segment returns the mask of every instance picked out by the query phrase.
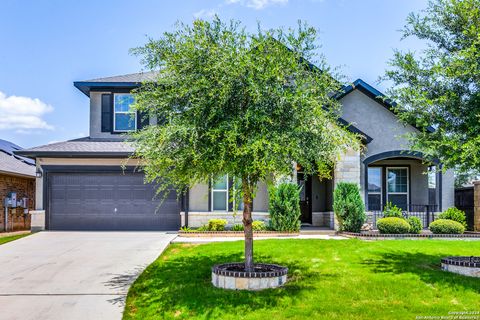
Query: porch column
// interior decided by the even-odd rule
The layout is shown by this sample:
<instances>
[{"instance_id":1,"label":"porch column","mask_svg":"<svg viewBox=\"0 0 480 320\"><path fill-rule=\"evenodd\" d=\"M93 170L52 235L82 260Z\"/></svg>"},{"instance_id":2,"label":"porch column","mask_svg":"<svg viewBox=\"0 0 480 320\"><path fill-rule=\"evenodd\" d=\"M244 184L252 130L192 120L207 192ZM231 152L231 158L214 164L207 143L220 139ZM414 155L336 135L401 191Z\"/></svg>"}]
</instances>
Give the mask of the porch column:
<instances>
[{"instance_id":1,"label":"porch column","mask_svg":"<svg viewBox=\"0 0 480 320\"><path fill-rule=\"evenodd\" d=\"M474 222L473 220L474 231L479 232L480 230L480 181L475 181L473 182L474 186Z\"/></svg>"},{"instance_id":2,"label":"porch column","mask_svg":"<svg viewBox=\"0 0 480 320\"><path fill-rule=\"evenodd\" d=\"M357 184L360 186L360 150L349 149L345 154L341 155L338 161L336 162L334 170L334 187L340 182L352 182Z\"/></svg>"},{"instance_id":3,"label":"porch column","mask_svg":"<svg viewBox=\"0 0 480 320\"><path fill-rule=\"evenodd\" d=\"M362 186L360 180L361 161L360 160L360 150L349 149L345 153L341 155L337 162L336 162L333 174L333 190L339 182L349 182L356 183L361 188L360 193L363 199ZM338 231L338 222L334 213L333 215L333 228Z\"/></svg>"}]
</instances>

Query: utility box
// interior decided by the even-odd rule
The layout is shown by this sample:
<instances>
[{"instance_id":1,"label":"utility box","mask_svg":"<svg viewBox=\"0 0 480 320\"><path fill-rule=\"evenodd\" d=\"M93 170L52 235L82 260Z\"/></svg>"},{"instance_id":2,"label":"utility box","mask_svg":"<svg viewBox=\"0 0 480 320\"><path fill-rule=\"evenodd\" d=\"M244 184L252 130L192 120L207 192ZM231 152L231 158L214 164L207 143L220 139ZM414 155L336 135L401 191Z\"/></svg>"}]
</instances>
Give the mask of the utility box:
<instances>
[{"instance_id":1,"label":"utility box","mask_svg":"<svg viewBox=\"0 0 480 320\"><path fill-rule=\"evenodd\" d=\"M8 194L8 198L10 198L11 205L10 206L10 207L15 208L17 207L17 193L15 192L11 192Z\"/></svg>"}]
</instances>

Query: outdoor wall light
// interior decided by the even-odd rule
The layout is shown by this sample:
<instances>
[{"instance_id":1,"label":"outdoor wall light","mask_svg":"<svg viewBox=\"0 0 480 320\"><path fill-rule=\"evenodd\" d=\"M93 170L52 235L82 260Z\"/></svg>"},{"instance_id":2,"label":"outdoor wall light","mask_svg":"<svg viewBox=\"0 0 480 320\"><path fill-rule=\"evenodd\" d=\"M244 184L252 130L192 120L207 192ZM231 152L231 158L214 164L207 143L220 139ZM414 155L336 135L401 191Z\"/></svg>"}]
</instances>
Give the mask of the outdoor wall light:
<instances>
[{"instance_id":1,"label":"outdoor wall light","mask_svg":"<svg viewBox=\"0 0 480 320\"><path fill-rule=\"evenodd\" d=\"M36 177L38 178L42 178L43 174L41 170L39 169L37 169L36 172Z\"/></svg>"}]
</instances>

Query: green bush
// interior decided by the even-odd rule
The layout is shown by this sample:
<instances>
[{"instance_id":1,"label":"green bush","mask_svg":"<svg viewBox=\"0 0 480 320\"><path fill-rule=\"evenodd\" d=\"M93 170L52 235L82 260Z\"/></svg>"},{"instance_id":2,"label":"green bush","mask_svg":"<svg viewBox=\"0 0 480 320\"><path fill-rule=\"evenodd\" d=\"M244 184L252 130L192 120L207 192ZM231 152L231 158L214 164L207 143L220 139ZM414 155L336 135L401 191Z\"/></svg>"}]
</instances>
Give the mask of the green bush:
<instances>
[{"instance_id":1,"label":"green bush","mask_svg":"<svg viewBox=\"0 0 480 320\"><path fill-rule=\"evenodd\" d=\"M420 218L413 216L412 216L407 219L407 222L410 226L410 233L414 234L418 234L422 231L423 227L423 225Z\"/></svg>"},{"instance_id":2,"label":"green bush","mask_svg":"<svg viewBox=\"0 0 480 320\"><path fill-rule=\"evenodd\" d=\"M385 218L382 218L377 221L377 227L381 234L404 234L409 233L410 229L410 225L409 224L405 219L396 217L389 217Z\"/></svg>"},{"instance_id":3,"label":"green bush","mask_svg":"<svg viewBox=\"0 0 480 320\"><path fill-rule=\"evenodd\" d=\"M384 213L383 211L384 217L394 217L403 218L403 216L402 209L394 205L390 202L388 202L386 206L384 208Z\"/></svg>"},{"instance_id":4,"label":"green bush","mask_svg":"<svg viewBox=\"0 0 480 320\"><path fill-rule=\"evenodd\" d=\"M199 232L204 231L209 231L208 225L203 225L194 230L197 231L201 231Z\"/></svg>"},{"instance_id":5,"label":"green bush","mask_svg":"<svg viewBox=\"0 0 480 320\"><path fill-rule=\"evenodd\" d=\"M282 183L277 186L269 188L269 206L270 224L269 226L271 230L280 231L287 231L292 232L299 231L301 225L300 218L301 214L299 202L299 197L300 189L296 184L288 183Z\"/></svg>"},{"instance_id":6,"label":"green bush","mask_svg":"<svg viewBox=\"0 0 480 320\"><path fill-rule=\"evenodd\" d=\"M262 231L266 230L266 226L264 222L262 221L253 221L252 225L253 231Z\"/></svg>"},{"instance_id":7,"label":"green bush","mask_svg":"<svg viewBox=\"0 0 480 320\"><path fill-rule=\"evenodd\" d=\"M341 182L337 184L334 193L334 200L333 209L338 220L341 231L360 232L362 226L366 220L364 203L363 203L358 185L354 183Z\"/></svg>"},{"instance_id":8,"label":"green bush","mask_svg":"<svg viewBox=\"0 0 480 320\"><path fill-rule=\"evenodd\" d=\"M223 219L210 219L208 222L208 231L224 231L227 224L227 220Z\"/></svg>"},{"instance_id":9,"label":"green bush","mask_svg":"<svg viewBox=\"0 0 480 320\"><path fill-rule=\"evenodd\" d=\"M438 219L443 219L452 220L457 222L461 224L466 228L467 227L466 218L465 212L454 207L450 207L452 208L449 208L439 215Z\"/></svg>"},{"instance_id":10,"label":"green bush","mask_svg":"<svg viewBox=\"0 0 480 320\"><path fill-rule=\"evenodd\" d=\"M244 227L243 224L236 224L231 227L231 231L244 231Z\"/></svg>"},{"instance_id":11,"label":"green bush","mask_svg":"<svg viewBox=\"0 0 480 320\"><path fill-rule=\"evenodd\" d=\"M429 227L430 231L435 234L463 234L465 230L465 227L460 223L459 222L447 219L439 219L432 222Z\"/></svg>"}]
</instances>

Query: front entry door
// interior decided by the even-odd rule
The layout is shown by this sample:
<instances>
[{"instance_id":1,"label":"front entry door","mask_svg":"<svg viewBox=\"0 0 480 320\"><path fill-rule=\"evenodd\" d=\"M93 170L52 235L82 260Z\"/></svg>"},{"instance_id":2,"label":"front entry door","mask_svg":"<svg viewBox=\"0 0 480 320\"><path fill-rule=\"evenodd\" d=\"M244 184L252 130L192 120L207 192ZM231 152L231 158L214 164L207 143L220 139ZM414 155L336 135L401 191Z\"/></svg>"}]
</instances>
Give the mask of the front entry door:
<instances>
[{"instance_id":1,"label":"front entry door","mask_svg":"<svg viewBox=\"0 0 480 320\"><path fill-rule=\"evenodd\" d=\"M301 219L300 217L302 223L312 223L312 205L311 201L312 189L312 181L308 175L306 175L302 172L297 172L297 182L300 188L301 188L300 193L300 201Z\"/></svg>"}]
</instances>

